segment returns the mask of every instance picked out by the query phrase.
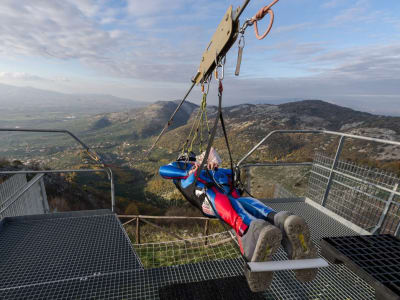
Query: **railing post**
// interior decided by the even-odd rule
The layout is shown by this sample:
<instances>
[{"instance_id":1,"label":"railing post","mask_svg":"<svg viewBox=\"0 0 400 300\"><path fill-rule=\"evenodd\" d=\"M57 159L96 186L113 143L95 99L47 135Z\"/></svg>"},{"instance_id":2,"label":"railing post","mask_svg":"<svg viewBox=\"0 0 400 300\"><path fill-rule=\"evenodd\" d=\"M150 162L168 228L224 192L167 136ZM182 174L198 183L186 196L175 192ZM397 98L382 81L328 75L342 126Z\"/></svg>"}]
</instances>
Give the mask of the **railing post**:
<instances>
[{"instance_id":1,"label":"railing post","mask_svg":"<svg viewBox=\"0 0 400 300\"><path fill-rule=\"evenodd\" d=\"M385 221L387 217L387 214L393 201L393 199L398 188L399 183L396 183L393 188L393 191L391 192L389 197L386 203L383 211L377 224L372 231L372 234L377 234L382 232L381 228ZM398 231L398 228L395 230ZM399 224L400 226L400 221Z\"/></svg>"},{"instance_id":2,"label":"railing post","mask_svg":"<svg viewBox=\"0 0 400 300\"><path fill-rule=\"evenodd\" d=\"M205 245L207 245L208 241L207 242L208 230L209 232L208 228L209 224L209 220L207 218L205 221L204 236L206 237L205 240Z\"/></svg>"},{"instance_id":3,"label":"railing post","mask_svg":"<svg viewBox=\"0 0 400 300\"><path fill-rule=\"evenodd\" d=\"M251 180L250 167L246 167L245 169L246 179L246 189L248 193L251 193Z\"/></svg>"},{"instance_id":4,"label":"railing post","mask_svg":"<svg viewBox=\"0 0 400 300\"><path fill-rule=\"evenodd\" d=\"M136 244L140 244L140 219L138 216L136 219Z\"/></svg>"},{"instance_id":5,"label":"railing post","mask_svg":"<svg viewBox=\"0 0 400 300\"><path fill-rule=\"evenodd\" d=\"M45 187L43 178L43 176L39 182L39 185L42 197L42 201L44 210L45 213L49 213L50 211L47 196Z\"/></svg>"},{"instance_id":6,"label":"railing post","mask_svg":"<svg viewBox=\"0 0 400 300\"><path fill-rule=\"evenodd\" d=\"M107 167L105 170L107 174L110 181L111 197L111 208L112 212L115 212L115 191L114 180L113 173L111 169Z\"/></svg>"},{"instance_id":7,"label":"railing post","mask_svg":"<svg viewBox=\"0 0 400 300\"><path fill-rule=\"evenodd\" d=\"M331 186L335 168L336 168L340 155L342 151L343 145L345 140L345 136L341 136L339 142L335 156L334 160L332 164L328 179L328 180L325 191L322 201L321 206L325 206L326 205L326 201L328 197Z\"/></svg>"},{"instance_id":8,"label":"railing post","mask_svg":"<svg viewBox=\"0 0 400 300\"><path fill-rule=\"evenodd\" d=\"M394 236L398 238L400 238L400 220L395 231Z\"/></svg>"}]
</instances>

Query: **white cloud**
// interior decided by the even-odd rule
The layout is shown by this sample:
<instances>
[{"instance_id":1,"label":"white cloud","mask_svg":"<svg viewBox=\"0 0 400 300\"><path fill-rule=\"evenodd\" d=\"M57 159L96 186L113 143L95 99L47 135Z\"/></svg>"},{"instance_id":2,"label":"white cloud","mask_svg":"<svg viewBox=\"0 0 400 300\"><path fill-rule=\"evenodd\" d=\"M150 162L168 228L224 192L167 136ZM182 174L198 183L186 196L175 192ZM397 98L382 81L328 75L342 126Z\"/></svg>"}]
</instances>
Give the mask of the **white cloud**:
<instances>
[{"instance_id":1,"label":"white cloud","mask_svg":"<svg viewBox=\"0 0 400 300\"><path fill-rule=\"evenodd\" d=\"M127 0L128 5L127 6L129 13L134 16L148 16L149 18L160 15L164 15L172 12L182 7L186 3L182 0L173 0L175 1L167 0L154 0L150 1L134 0Z\"/></svg>"},{"instance_id":2,"label":"white cloud","mask_svg":"<svg viewBox=\"0 0 400 300\"><path fill-rule=\"evenodd\" d=\"M302 29L306 29L312 27L312 23L310 22L304 22L302 23L290 25L285 26L281 26L273 29L274 34L276 34L286 32L298 31Z\"/></svg>"},{"instance_id":3,"label":"white cloud","mask_svg":"<svg viewBox=\"0 0 400 300\"><path fill-rule=\"evenodd\" d=\"M46 80L45 78L35 75L23 72L0 72L0 79L8 81L9 80L14 81L12 80L25 81L35 81Z\"/></svg>"},{"instance_id":4,"label":"white cloud","mask_svg":"<svg viewBox=\"0 0 400 300\"><path fill-rule=\"evenodd\" d=\"M324 1L322 5L320 6L325 9L329 9L336 8L336 7L348 2L347 0L332 0L328 1Z\"/></svg>"}]
</instances>

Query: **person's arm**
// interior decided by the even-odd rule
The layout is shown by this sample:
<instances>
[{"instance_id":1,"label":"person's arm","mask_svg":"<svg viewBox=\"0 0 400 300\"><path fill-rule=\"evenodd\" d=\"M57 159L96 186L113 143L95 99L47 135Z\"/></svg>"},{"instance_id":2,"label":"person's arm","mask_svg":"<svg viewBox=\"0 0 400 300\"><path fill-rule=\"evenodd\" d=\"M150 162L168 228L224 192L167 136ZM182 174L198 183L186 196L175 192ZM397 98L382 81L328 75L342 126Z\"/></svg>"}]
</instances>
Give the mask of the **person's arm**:
<instances>
[{"instance_id":1,"label":"person's arm","mask_svg":"<svg viewBox=\"0 0 400 300\"><path fill-rule=\"evenodd\" d=\"M191 169L193 165L189 163L179 162L173 162L167 165L159 167L159 173L163 178L168 179L184 179L188 177L188 173L190 169Z\"/></svg>"},{"instance_id":2,"label":"person's arm","mask_svg":"<svg viewBox=\"0 0 400 300\"><path fill-rule=\"evenodd\" d=\"M216 167L217 169L222 162L222 161L216 150L212 147L211 147L207 162L207 168L210 170L214 170ZM204 152L196 158L196 162L197 164L201 164L201 163L204 158L205 152Z\"/></svg>"}]
</instances>

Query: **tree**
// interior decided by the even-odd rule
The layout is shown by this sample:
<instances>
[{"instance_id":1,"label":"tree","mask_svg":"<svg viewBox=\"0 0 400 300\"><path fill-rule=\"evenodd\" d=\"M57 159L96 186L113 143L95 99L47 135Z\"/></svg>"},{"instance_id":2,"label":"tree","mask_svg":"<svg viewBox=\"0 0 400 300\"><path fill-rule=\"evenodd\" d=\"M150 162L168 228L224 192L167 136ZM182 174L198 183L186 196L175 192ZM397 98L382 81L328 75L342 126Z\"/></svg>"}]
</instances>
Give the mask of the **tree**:
<instances>
[{"instance_id":1,"label":"tree","mask_svg":"<svg viewBox=\"0 0 400 300\"><path fill-rule=\"evenodd\" d=\"M135 202L131 202L127 207L125 210L125 214L130 215L137 215L139 214L139 210Z\"/></svg>"}]
</instances>

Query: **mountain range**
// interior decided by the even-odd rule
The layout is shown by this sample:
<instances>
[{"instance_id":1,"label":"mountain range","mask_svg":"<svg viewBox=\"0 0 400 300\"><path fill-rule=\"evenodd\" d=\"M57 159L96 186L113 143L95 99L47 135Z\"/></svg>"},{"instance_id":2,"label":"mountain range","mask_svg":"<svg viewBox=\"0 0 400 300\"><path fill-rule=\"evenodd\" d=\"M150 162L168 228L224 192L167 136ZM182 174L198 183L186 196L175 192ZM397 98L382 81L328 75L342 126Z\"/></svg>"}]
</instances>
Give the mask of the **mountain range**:
<instances>
[{"instance_id":1,"label":"mountain range","mask_svg":"<svg viewBox=\"0 0 400 300\"><path fill-rule=\"evenodd\" d=\"M4 84L0 84L0 102L1 106L0 113L5 114L11 114L21 113L25 114L36 113L58 113L73 114L78 113L93 114L125 110L145 105L147 103L117 97L109 95L93 94L69 94L40 89L29 87L20 87Z\"/></svg>"}]
</instances>

